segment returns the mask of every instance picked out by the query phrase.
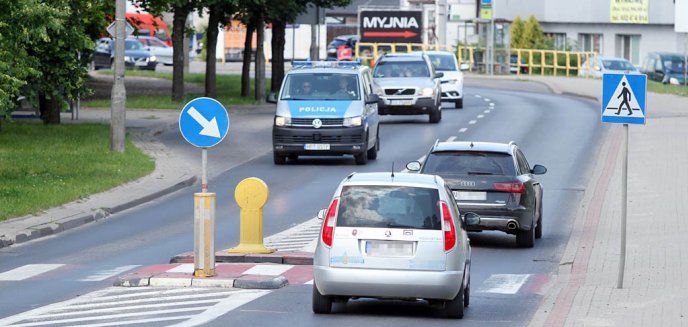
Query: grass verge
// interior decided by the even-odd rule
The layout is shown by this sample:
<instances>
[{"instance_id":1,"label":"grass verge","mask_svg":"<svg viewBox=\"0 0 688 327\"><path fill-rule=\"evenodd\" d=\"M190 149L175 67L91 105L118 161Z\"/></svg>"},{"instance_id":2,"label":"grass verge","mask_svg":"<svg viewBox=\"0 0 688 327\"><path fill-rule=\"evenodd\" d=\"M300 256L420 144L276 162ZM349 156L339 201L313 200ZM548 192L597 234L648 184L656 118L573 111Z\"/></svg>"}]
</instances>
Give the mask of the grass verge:
<instances>
[{"instance_id":1,"label":"grass verge","mask_svg":"<svg viewBox=\"0 0 688 327\"><path fill-rule=\"evenodd\" d=\"M659 83L661 82L652 81L648 79L648 83L647 87L649 92L661 93L672 94L682 96L688 96L688 87L684 86L672 85Z\"/></svg>"},{"instance_id":2,"label":"grass verge","mask_svg":"<svg viewBox=\"0 0 688 327\"><path fill-rule=\"evenodd\" d=\"M241 97L241 75L218 75L216 80L217 86L217 94L216 99L226 107L236 105L248 105L257 103L253 97L254 91L254 83L252 78L250 84L250 97ZM167 96L127 96L127 107L141 109L170 109L181 110L180 103L171 101L171 95ZM171 72L158 72L134 70L127 70L126 76L151 77L172 80L173 77ZM109 108L111 105L111 99L101 99L97 100L91 100L82 102L82 106L98 108ZM205 80L205 74L195 73L185 73L184 78L185 82L194 83L204 86ZM182 105L195 98L205 96L201 93L190 93L185 95ZM268 94L270 87L270 79L266 79L266 94ZM112 71L99 71L98 74L112 75Z\"/></svg>"},{"instance_id":3,"label":"grass verge","mask_svg":"<svg viewBox=\"0 0 688 327\"><path fill-rule=\"evenodd\" d=\"M152 172L155 165L154 161L143 153L127 140L124 154L110 152L109 125L90 124L66 125L44 125L40 123L29 123L15 122L3 124L3 129L0 133L0 197L0 221L32 213L76 200L94 193L104 191Z\"/></svg>"}]
</instances>

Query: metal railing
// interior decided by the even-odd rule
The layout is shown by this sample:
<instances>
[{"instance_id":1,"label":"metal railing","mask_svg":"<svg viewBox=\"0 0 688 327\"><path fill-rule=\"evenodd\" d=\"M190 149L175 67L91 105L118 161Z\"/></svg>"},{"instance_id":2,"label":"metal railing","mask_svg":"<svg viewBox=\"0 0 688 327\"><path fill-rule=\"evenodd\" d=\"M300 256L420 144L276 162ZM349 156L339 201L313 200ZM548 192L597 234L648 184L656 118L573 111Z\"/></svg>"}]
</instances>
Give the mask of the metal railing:
<instances>
[{"instance_id":1,"label":"metal railing","mask_svg":"<svg viewBox=\"0 0 688 327\"><path fill-rule=\"evenodd\" d=\"M384 53L406 53L414 51L453 51L452 47L446 45L436 44L406 43L375 43L357 42L355 49L355 57L359 58L363 61L373 61Z\"/></svg>"}]
</instances>

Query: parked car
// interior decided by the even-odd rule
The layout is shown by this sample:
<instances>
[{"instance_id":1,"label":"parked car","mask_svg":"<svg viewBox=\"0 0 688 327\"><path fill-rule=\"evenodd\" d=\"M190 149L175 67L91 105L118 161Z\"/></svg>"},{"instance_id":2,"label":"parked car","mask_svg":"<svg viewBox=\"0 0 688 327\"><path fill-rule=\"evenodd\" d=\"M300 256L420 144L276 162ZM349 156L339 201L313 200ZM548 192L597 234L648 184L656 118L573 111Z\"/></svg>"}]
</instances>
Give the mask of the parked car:
<instances>
[{"instance_id":1,"label":"parked car","mask_svg":"<svg viewBox=\"0 0 688 327\"><path fill-rule=\"evenodd\" d=\"M387 173L354 173L345 178L338 187L328 208L321 210L318 215L323 221L314 256L313 268L312 309L315 314L330 313L333 301L347 301L352 298L403 299L408 300L425 299L431 304L443 305L446 316L453 318L462 318L470 300L471 247L465 228L480 223L480 217L473 213L462 213L457 206L445 182L441 177L429 175L391 172Z\"/></svg>"},{"instance_id":2,"label":"parked car","mask_svg":"<svg viewBox=\"0 0 688 327\"><path fill-rule=\"evenodd\" d=\"M149 70L154 70L157 64L157 60L156 56L152 55L150 51L146 50L142 43L134 38L127 38L125 41L125 52L124 54L125 68L135 68ZM113 39L109 38L102 38L96 41L96 46L93 57L94 57L94 69L106 68L108 69L112 68L114 57L114 53L115 43Z\"/></svg>"},{"instance_id":3,"label":"parked car","mask_svg":"<svg viewBox=\"0 0 688 327\"><path fill-rule=\"evenodd\" d=\"M517 74L519 69L517 64L518 62L518 55L513 53L510 57L510 73ZM523 65L527 64L526 60L522 57L521 56L520 65L521 63L520 69L520 73L523 74L528 74L529 72L529 68Z\"/></svg>"},{"instance_id":4,"label":"parked car","mask_svg":"<svg viewBox=\"0 0 688 327\"><path fill-rule=\"evenodd\" d=\"M372 76L379 87L381 101L378 106L380 115L429 115L429 123L438 123L441 119L441 91L440 80L445 74L441 72L437 72L426 54L405 53L403 54L385 54L378 59Z\"/></svg>"},{"instance_id":5,"label":"parked car","mask_svg":"<svg viewBox=\"0 0 688 327\"><path fill-rule=\"evenodd\" d=\"M453 142L436 142L422 163L415 161L408 164L407 169L411 171L418 171L423 174L433 174L441 176L447 183L460 210L474 212L482 217L478 225L468 227L469 231L497 230L516 235L516 242L519 247L533 247L536 238L542 238L542 218L543 186L534 176L546 173L546 168L541 165L535 165L531 168L522 152L514 142L506 143L471 142L455 141Z\"/></svg>"},{"instance_id":6,"label":"parked car","mask_svg":"<svg viewBox=\"0 0 688 327\"><path fill-rule=\"evenodd\" d=\"M338 59L337 51L340 46L343 46L347 48L351 49L352 54L355 54L355 48L356 44L359 40L359 35L343 35L334 38L329 44L327 48L327 60L337 61Z\"/></svg>"},{"instance_id":7,"label":"parked car","mask_svg":"<svg viewBox=\"0 0 688 327\"><path fill-rule=\"evenodd\" d=\"M173 48L169 46L157 38L148 36L137 36L136 39L143 44L146 49L150 51L150 53L156 57L158 62L167 65L173 65Z\"/></svg>"},{"instance_id":8,"label":"parked car","mask_svg":"<svg viewBox=\"0 0 688 327\"><path fill-rule=\"evenodd\" d=\"M444 76L440 79L441 87L441 100L445 102L452 102L455 104L455 108L463 108L463 101L464 97L463 86L463 74L458 64L456 57L453 52L443 51L427 51L425 52L433 64L436 71L438 72L442 72Z\"/></svg>"},{"instance_id":9,"label":"parked car","mask_svg":"<svg viewBox=\"0 0 688 327\"><path fill-rule=\"evenodd\" d=\"M642 67L642 72L648 75L648 79L666 84L681 85L685 85L685 73L686 65L684 56L678 53L650 52L646 57Z\"/></svg>"},{"instance_id":10,"label":"parked car","mask_svg":"<svg viewBox=\"0 0 688 327\"><path fill-rule=\"evenodd\" d=\"M629 61L623 58L605 57L598 56L590 59L590 62L587 60L582 63L578 71L578 77L589 77L602 78L603 74L608 73L631 74L636 74L640 73L636 67Z\"/></svg>"}]
</instances>

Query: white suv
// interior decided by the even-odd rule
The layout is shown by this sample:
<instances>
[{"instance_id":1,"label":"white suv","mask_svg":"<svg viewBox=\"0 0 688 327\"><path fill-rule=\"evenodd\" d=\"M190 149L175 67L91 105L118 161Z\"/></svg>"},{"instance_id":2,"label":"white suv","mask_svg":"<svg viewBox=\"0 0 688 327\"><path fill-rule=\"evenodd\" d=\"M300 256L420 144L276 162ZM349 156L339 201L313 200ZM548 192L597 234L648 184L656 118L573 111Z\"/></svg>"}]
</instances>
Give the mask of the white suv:
<instances>
[{"instance_id":1,"label":"white suv","mask_svg":"<svg viewBox=\"0 0 688 327\"><path fill-rule=\"evenodd\" d=\"M461 215L450 191L441 177L433 175L402 173L364 173L348 175L338 187L328 209L322 209L318 216L324 220L314 257L314 275L312 308L315 313L330 313L333 301L347 301L352 298L411 299L424 299L433 304L444 306L446 316L453 318L463 318L464 308L469 305L471 249L466 232L466 226L479 224L480 217L473 213Z\"/></svg>"},{"instance_id":2,"label":"white suv","mask_svg":"<svg viewBox=\"0 0 688 327\"><path fill-rule=\"evenodd\" d=\"M457 109L463 108L463 100L464 96L463 85L463 74L459 67L455 54L447 51L426 51L425 53L433 64L437 72L443 73L443 77L441 79L441 100L445 102L453 102Z\"/></svg>"}]
</instances>

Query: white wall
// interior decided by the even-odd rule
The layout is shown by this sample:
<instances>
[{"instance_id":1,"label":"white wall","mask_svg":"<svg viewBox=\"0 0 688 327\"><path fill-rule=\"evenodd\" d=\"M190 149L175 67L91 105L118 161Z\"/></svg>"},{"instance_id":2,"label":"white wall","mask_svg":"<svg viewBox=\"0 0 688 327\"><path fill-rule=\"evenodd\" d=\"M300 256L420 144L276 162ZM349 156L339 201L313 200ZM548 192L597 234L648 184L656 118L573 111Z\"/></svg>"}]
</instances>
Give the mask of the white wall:
<instances>
[{"instance_id":1,"label":"white wall","mask_svg":"<svg viewBox=\"0 0 688 327\"><path fill-rule=\"evenodd\" d=\"M311 31L311 25L299 24L295 30L289 26L286 30L285 37L285 47L284 56L285 60L292 60L292 55L297 59L307 59L310 55ZM320 59L325 60L327 53L327 29L325 25L320 25L319 32L320 46L319 51ZM266 58L272 59L271 46L272 29L266 29L264 46Z\"/></svg>"}]
</instances>

